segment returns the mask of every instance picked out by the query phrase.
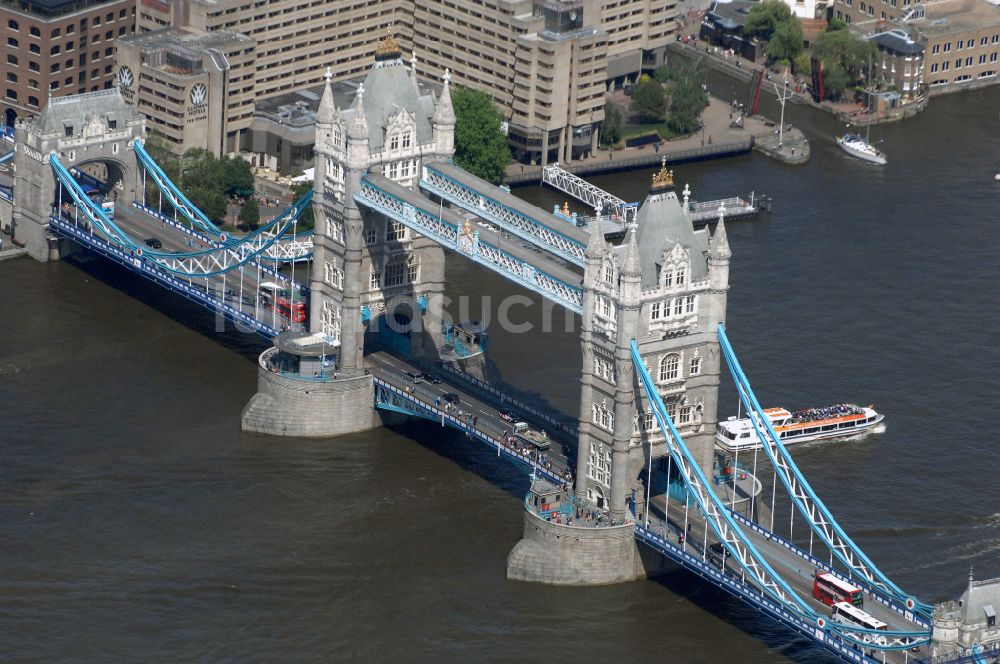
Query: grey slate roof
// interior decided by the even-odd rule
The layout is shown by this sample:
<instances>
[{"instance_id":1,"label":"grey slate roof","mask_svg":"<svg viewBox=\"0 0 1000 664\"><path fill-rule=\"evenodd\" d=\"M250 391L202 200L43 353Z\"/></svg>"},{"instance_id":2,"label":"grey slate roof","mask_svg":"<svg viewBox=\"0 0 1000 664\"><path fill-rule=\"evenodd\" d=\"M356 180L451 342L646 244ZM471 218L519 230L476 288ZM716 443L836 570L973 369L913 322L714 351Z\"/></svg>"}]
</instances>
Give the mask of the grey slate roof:
<instances>
[{"instance_id":1,"label":"grey slate roof","mask_svg":"<svg viewBox=\"0 0 1000 664\"><path fill-rule=\"evenodd\" d=\"M1000 609L1000 578L980 581L971 581L962 597L962 622L966 624L973 624L985 622L988 609L995 615Z\"/></svg>"},{"instance_id":2,"label":"grey slate roof","mask_svg":"<svg viewBox=\"0 0 1000 664\"><path fill-rule=\"evenodd\" d=\"M657 265L664 251L668 251L678 242L689 251L691 258L691 281L698 281L707 278L707 264L705 259L709 245L709 236L706 227L695 231L691 222L684 213L681 204L673 190L650 192L638 211L636 220L641 272L641 286L645 288L657 285Z\"/></svg>"},{"instance_id":3,"label":"grey slate roof","mask_svg":"<svg viewBox=\"0 0 1000 664\"><path fill-rule=\"evenodd\" d=\"M135 108L126 104L117 88L69 96L52 98L35 122L35 126L40 128L42 132L63 132L67 126L73 126L73 134L79 134L81 130L94 116L113 114L122 128L128 119L134 119L138 114Z\"/></svg>"},{"instance_id":4,"label":"grey slate roof","mask_svg":"<svg viewBox=\"0 0 1000 664\"><path fill-rule=\"evenodd\" d=\"M369 133L369 149L378 150L382 148L384 136L384 129L390 117L396 115L403 107L415 116L416 128L416 139L418 143L428 143L432 138L432 128L430 119L433 114L433 99L426 96L418 97L407 69L400 58L376 62L364 80L364 89L363 102ZM356 95L351 108L341 113L348 125L353 121L357 104Z\"/></svg>"},{"instance_id":5,"label":"grey slate roof","mask_svg":"<svg viewBox=\"0 0 1000 664\"><path fill-rule=\"evenodd\" d=\"M896 33L896 31L883 32L868 39L885 50L902 55L917 55L923 53L924 49L923 45L913 40Z\"/></svg>"}]
</instances>

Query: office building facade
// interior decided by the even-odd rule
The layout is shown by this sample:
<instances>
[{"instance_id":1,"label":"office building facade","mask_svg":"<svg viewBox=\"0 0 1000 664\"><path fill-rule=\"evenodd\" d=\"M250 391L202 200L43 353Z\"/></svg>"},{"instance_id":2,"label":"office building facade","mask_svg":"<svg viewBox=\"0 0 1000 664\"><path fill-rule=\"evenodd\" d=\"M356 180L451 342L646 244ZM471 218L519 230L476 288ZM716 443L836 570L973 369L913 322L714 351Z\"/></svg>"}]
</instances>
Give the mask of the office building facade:
<instances>
[{"instance_id":1,"label":"office building facade","mask_svg":"<svg viewBox=\"0 0 1000 664\"><path fill-rule=\"evenodd\" d=\"M0 0L0 24L5 28L0 46L0 60L3 64L3 115L0 120L11 126L17 117L33 116L39 114L50 98L112 88L115 82L113 41L134 31L135 4L129 0L96 1L76 0Z\"/></svg>"}]
</instances>

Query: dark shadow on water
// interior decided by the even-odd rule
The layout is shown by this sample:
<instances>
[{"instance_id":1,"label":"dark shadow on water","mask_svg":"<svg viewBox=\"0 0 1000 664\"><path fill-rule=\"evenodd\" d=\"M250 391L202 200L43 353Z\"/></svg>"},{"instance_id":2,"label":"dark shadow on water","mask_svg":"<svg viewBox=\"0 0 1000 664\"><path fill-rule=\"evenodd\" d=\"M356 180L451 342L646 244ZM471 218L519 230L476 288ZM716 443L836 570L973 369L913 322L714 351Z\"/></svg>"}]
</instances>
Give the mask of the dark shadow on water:
<instances>
[{"instance_id":1,"label":"dark shadow on water","mask_svg":"<svg viewBox=\"0 0 1000 664\"><path fill-rule=\"evenodd\" d=\"M175 322L198 334L213 339L222 346L254 362L257 358L270 344L256 333L239 331L231 321L225 320L215 312L147 279L137 273L95 254L85 253L84 258L70 257L66 261L86 274L145 304ZM220 331L217 326L224 321L224 329Z\"/></svg>"},{"instance_id":2,"label":"dark shadow on water","mask_svg":"<svg viewBox=\"0 0 1000 664\"><path fill-rule=\"evenodd\" d=\"M675 570L649 580L659 584L671 592L690 601L697 606L736 627L751 637L763 643L770 649L795 662L803 664L831 664L842 661L827 650L806 638L766 617L760 612L728 592L702 579L697 575L678 566Z\"/></svg>"}]
</instances>

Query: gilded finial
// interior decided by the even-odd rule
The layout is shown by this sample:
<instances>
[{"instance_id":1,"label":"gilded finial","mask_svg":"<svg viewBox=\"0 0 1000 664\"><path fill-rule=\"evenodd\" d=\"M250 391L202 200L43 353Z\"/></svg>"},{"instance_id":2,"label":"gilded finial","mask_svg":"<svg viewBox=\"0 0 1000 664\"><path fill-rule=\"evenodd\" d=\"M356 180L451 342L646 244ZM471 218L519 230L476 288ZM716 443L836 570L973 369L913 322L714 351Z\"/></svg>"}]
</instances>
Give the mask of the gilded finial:
<instances>
[{"instance_id":1,"label":"gilded finial","mask_svg":"<svg viewBox=\"0 0 1000 664\"><path fill-rule=\"evenodd\" d=\"M392 24L387 28L387 36L382 40L377 48L375 56L375 60L381 60L399 58L402 54L401 48L393 36L392 29Z\"/></svg>"},{"instance_id":2,"label":"gilded finial","mask_svg":"<svg viewBox=\"0 0 1000 664\"><path fill-rule=\"evenodd\" d=\"M571 212L569 206L568 201L564 201L564 204L562 208L561 213L565 216L570 216Z\"/></svg>"},{"instance_id":3,"label":"gilded finial","mask_svg":"<svg viewBox=\"0 0 1000 664\"><path fill-rule=\"evenodd\" d=\"M667 188L673 186L673 170L668 171L665 164L666 160L664 156L661 160L661 168L659 172L655 173L652 177L652 189L657 190Z\"/></svg>"}]
</instances>

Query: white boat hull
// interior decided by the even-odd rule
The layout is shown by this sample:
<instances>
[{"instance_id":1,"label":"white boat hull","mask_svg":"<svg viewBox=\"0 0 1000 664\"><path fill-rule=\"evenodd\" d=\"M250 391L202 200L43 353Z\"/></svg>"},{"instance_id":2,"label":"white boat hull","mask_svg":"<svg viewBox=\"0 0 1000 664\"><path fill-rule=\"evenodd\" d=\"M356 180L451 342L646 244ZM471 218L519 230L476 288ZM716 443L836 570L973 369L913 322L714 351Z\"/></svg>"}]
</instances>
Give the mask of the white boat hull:
<instances>
[{"instance_id":1,"label":"white boat hull","mask_svg":"<svg viewBox=\"0 0 1000 664\"><path fill-rule=\"evenodd\" d=\"M861 424L851 429L837 430L793 437L791 438L781 439L782 444L787 447L803 443L826 439L849 438L870 431L884 421L884 415L878 414L874 421ZM716 444L722 448L731 452L748 450L763 449L755 434L751 440L739 445L717 433L715 437Z\"/></svg>"},{"instance_id":2,"label":"white boat hull","mask_svg":"<svg viewBox=\"0 0 1000 664\"><path fill-rule=\"evenodd\" d=\"M860 149L842 140L838 139L838 144L843 151L856 158L880 165L884 165L888 162L883 154L869 145L867 149Z\"/></svg>"}]
</instances>

